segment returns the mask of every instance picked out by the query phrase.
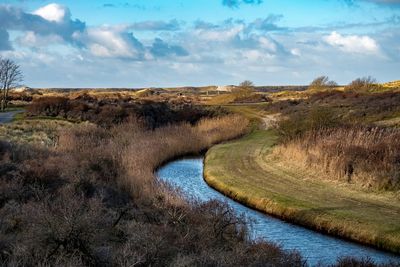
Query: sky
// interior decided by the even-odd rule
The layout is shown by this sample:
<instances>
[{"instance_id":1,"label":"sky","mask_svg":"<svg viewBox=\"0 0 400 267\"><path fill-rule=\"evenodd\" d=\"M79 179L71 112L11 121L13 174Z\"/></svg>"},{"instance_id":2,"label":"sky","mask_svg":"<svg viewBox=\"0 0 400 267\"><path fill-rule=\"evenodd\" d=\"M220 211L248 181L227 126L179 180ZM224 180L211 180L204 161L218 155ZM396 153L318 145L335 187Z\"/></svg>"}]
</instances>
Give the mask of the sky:
<instances>
[{"instance_id":1,"label":"sky","mask_svg":"<svg viewBox=\"0 0 400 267\"><path fill-rule=\"evenodd\" d=\"M154 87L218 85L237 84L244 80L251 80L257 85L306 85L317 76L326 75L340 84L346 84L357 78L371 75L381 82L400 79L400 0L149 0L51 0L0 0L0 56L13 59L20 65L24 75L24 84L31 87L127 87L131 88Z\"/></svg>"}]
</instances>

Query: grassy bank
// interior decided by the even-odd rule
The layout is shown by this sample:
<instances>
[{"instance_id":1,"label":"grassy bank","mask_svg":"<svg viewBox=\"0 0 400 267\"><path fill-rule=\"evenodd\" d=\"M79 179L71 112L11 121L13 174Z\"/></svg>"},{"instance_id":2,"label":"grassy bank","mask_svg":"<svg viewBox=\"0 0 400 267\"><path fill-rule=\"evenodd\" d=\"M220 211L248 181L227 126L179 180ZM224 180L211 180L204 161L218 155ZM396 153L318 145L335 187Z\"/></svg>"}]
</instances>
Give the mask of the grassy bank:
<instances>
[{"instance_id":1,"label":"grassy bank","mask_svg":"<svg viewBox=\"0 0 400 267\"><path fill-rule=\"evenodd\" d=\"M210 149L206 156L204 173L206 181L213 187L230 197L248 206L289 221L320 231L394 252L400 253L400 200L392 193L376 193L366 192L351 186L337 182L324 181L317 174L281 160L272 154L272 149L278 137L274 131L257 130L239 140L216 146Z\"/></svg>"}]
</instances>

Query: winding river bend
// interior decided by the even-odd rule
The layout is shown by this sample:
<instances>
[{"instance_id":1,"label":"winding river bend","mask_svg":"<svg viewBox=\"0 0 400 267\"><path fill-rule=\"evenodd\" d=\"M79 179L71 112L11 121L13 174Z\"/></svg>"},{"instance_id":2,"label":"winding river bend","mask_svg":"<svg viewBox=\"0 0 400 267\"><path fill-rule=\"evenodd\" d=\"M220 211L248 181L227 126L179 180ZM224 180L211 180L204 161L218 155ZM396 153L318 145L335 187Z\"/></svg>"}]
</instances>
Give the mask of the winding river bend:
<instances>
[{"instance_id":1,"label":"winding river bend","mask_svg":"<svg viewBox=\"0 0 400 267\"><path fill-rule=\"evenodd\" d=\"M286 250L298 250L308 262L311 266L319 263L326 264L330 264L335 263L336 259L343 256L364 257L369 257L378 263L383 263L391 261L400 263L400 256L384 252L378 250L342 240L315 232L280 220L248 208L230 199L208 186L203 179L203 158L193 158L178 160L170 163L159 170L157 174L160 179L180 188L189 197L194 197L204 201L215 199L226 202L239 214L245 214L247 220L251 221L251 237L255 239L262 238L279 244Z\"/></svg>"}]
</instances>

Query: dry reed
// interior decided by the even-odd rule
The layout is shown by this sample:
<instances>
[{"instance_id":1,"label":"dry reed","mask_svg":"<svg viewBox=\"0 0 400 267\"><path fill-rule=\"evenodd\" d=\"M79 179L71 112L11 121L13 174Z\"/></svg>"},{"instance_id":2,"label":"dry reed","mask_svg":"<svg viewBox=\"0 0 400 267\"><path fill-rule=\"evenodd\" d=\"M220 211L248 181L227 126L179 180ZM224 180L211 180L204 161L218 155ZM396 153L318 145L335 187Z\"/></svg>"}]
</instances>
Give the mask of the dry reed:
<instances>
[{"instance_id":1,"label":"dry reed","mask_svg":"<svg viewBox=\"0 0 400 267\"><path fill-rule=\"evenodd\" d=\"M303 135L287 142L275 149L275 153L286 159L309 168L310 167L314 169L328 173L330 177L370 187L381 189L398 189L400 185L400 130L375 127L354 126L352 127L342 127L331 129L323 129L310 131Z\"/></svg>"},{"instance_id":2,"label":"dry reed","mask_svg":"<svg viewBox=\"0 0 400 267\"><path fill-rule=\"evenodd\" d=\"M167 126L148 131L135 122L118 125L108 130L93 125L67 130L60 134L57 151L79 151L83 161L89 161L93 155L103 155L104 158L111 159L116 168L121 171L116 177L119 184L130 191L134 197L141 197L148 194L154 194L158 187L154 186L156 181L154 174L155 169L168 160L181 156L191 154L197 154L216 143L231 139L240 136L247 130L248 120L235 114L211 119L203 119L193 126L188 123Z\"/></svg>"}]
</instances>

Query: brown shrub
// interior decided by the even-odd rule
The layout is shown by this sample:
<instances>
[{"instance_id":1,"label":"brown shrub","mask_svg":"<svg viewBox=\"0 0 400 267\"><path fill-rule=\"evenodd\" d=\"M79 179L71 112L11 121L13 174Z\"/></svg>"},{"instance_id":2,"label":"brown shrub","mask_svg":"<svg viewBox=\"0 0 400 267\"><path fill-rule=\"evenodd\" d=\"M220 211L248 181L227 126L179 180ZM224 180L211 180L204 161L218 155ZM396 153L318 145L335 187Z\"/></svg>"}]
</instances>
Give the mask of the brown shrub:
<instances>
[{"instance_id":1,"label":"brown shrub","mask_svg":"<svg viewBox=\"0 0 400 267\"><path fill-rule=\"evenodd\" d=\"M379 85L377 83L376 79L375 79L370 76L367 77L359 78L358 78L354 80L348 85L344 88L347 90L352 91L368 91L377 88L379 88Z\"/></svg>"},{"instance_id":2,"label":"brown shrub","mask_svg":"<svg viewBox=\"0 0 400 267\"><path fill-rule=\"evenodd\" d=\"M28 106L27 110L29 114L33 115L56 116L61 116L65 115L65 111L70 109L69 108L69 102L68 98L62 97L41 97L43 98L38 98L34 100L32 104Z\"/></svg>"}]
</instances>

